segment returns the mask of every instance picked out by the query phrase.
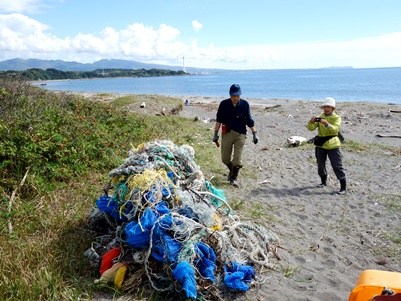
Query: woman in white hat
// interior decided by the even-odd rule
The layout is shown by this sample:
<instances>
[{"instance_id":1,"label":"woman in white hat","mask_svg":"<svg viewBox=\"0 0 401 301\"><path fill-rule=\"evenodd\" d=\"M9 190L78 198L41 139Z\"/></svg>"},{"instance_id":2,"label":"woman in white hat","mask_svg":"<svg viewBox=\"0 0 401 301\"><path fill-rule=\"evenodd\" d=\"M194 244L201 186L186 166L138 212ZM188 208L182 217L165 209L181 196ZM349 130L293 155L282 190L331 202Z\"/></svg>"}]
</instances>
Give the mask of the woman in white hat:
<instances>
[{"instance_id":1,"label":"woman in white hat","mask_svg":"<svg viewBox=\"0 0 401 301\"><path fill-rule=\"evenodd\" d=\"M318 117L312 116L308 123L307 128L311 131L318 129L318 135L314 138L315 150L315 156L317 161L318 173L321 179L321 183L317 187L325 187L327 184L327 177L326 162L328 157L331 163L334 172L340 183L340 190L336 193L343 195L346 191L346 178L342 162L341 142L338 136L340 129L341 117L334 112L336 104L335 103L335 99L328 97L323 102L321 109L323 109L323 113Z\"/></svg>"}]
</instances>

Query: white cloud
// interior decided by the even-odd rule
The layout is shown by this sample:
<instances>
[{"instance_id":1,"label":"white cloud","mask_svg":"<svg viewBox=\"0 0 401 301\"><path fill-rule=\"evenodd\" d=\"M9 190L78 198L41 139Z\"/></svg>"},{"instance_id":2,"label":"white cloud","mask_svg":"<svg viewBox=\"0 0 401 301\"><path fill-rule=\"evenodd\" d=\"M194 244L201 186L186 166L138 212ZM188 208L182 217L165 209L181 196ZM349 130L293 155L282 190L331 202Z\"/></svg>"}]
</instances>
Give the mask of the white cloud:
<instances>
[{"instance_id":1,"label":"white cloud","mask_svg":"<svg viewBox=\"0 0 401 301\"><path fill-rule=\"evenodd\" d=\"M192 25L196 32L198 32L201 28L202 30L203 25L199 22L197 20L193 20L195 21L192 21Z\"/></svg>"},{"instance_id":2,"label":"white cloud","mask_svg":"<svg viewBox=\"0 0 401 301\"><path fill-rule=\"evenodd\" d=\"M20 14L12 14L10 15L0 15L0 50L3 52L7 52L11 54L26 51L30 52L53 51L61 50L61 47L53 47L59 44L61 40L49 34L44 34L49 28L45 25L32 19Z\"/></svg>"},{"instance_id":3,"label":"white cloud","mask_svg":"<svg viewBox=\"0 0 401 301\"><path fill-rule=\"evenodd\" d=\"M37 12L40 8L44 6L42 0L0 0L0 12L2 11L8 13L28 13Z\"/></svg>"},{"instance_id":4,"label":"white cloud","mask_svg":"<svg viewBox=\"0 0 401 301\"><path fill-rule=\"evenodd\" d=\"M258 69L263 68L310 68L334 66L374 67L401 66L401 33L394 33L373 37L367 37L350 41L319 41L291 44L261 45L239 45L235 47L216 47L212 42L207 46L200 46L195 38L188 45L180 40L180 31L176 28L163 24L158 28L154 28L138 23L131 24L119 31L107 26L97 34L79 33L75 36L62 39L52 35L48 26L21 14L0 15L0 60L15 58L32 58L74 60L85 63L101 59L128 59L151 63L157 63L171 65L181 65L181 58L185 57L186 66L205 68ZM193 23L195 27L201 28L201 24Z\"/></svg>"}]
</instances>

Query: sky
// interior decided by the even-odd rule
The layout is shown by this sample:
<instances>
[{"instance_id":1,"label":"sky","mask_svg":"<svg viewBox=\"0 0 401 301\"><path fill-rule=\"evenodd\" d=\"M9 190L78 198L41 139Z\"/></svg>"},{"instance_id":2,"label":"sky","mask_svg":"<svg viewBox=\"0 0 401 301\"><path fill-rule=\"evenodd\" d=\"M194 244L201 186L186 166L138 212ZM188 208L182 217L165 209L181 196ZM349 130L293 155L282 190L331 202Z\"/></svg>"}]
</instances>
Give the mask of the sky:
<instances>
[{"instance_id":1,"label":"sky","mask_svg":"<svg viewBox=\"0 0 401 301\"><path fill-rule=\"evenodd\" d=\"M92 63L101 59L119 59L186 67L230 69L268 69L315 68L351 66L355 68L401 67L401 0L395 0L229 0L148 0L0 0L0 61L16 58L57 59L87 63Z\"/></svg>"}]
</instances>

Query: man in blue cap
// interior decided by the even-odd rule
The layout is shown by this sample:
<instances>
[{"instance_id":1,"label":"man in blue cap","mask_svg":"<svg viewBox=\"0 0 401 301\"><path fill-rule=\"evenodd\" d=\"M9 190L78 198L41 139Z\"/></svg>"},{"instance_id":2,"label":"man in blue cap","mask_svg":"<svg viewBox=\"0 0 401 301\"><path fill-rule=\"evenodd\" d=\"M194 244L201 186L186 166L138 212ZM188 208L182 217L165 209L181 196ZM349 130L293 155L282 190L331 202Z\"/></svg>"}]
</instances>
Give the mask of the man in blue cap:
<instances>
[{"instance_id":1,"label":"man in blue cap","mask_svg":"<svg viewBox=\"0 0 401 301\"><path fill-rule=\"evenodd\" d=\"M237 181L239 171L242 166L242 153L245 142L247 130L247 126L250 128L253 136L252 140L254 144L258 144L258 138L253 119L250 112L250 106L248 102L240 97L242 93L239 84L233 84L230 88L229 92L230 98L221 101L217 113L213 142L217 143L219 139L218 132L222 125L221 156L222 161L229 169L228 179L233 186L239 188Z\"/></svg>"}]
</instances>

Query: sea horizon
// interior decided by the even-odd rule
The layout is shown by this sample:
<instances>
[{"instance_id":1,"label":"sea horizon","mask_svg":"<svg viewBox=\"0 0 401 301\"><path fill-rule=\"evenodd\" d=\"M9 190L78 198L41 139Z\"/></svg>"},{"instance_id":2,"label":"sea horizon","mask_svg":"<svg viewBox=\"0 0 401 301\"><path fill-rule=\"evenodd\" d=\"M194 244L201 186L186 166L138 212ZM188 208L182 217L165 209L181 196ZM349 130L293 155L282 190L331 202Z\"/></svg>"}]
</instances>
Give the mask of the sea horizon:
<instances>
[{"instance_id":1,"label":"sea horizon","mask_svg":"<svg viewBox=\"0 0 401 301\"><path fill-rule=\"evenodd\" d=\"M71 80L41 81L32 82L34 84L48 90L54 90L76 92L114 93L121 94L155 94L180 97L187 96L193 96L227 98L230 85L236 83L240 85L243 93L242 98L272 99L277 98L311 101L321 100L327 97L333 97L339 102L372 102L401 104L401 67L371 68L338 68L310 69L240 70L222 71L204 74L196 74L181 76L153 77L129 78L103 78Z\"/></svg>"}]
</instances>

